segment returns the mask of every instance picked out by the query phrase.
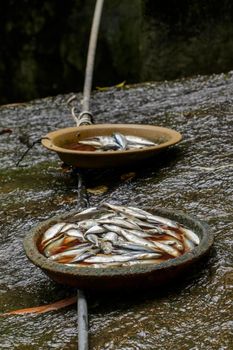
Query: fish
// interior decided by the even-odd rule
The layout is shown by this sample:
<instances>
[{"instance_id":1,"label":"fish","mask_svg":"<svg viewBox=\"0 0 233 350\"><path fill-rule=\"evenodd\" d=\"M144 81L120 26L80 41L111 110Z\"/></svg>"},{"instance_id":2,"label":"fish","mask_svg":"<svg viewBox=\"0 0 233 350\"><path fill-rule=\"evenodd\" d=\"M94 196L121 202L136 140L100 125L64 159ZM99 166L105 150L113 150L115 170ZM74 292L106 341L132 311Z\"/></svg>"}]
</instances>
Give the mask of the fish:
<instances>
[{"instance_id":1,"label":"fish","mask_svg":"<svg viewBox=\"0 0 233 350\"><path fill-rule=\"evenodd\" d=\"M132 233L131 231L127 230L121 229L121 232L119 232L126 240L132 243L138 244L144 247L150 248L155 251L157 251L159 250L155 247L154 242L151 242L147 240Z\"/></svg>"},{"instance_id":2,"label":"fish","mask_svg":"<svg viewBox=\"0 0 233 350\"><path fill-rule=\"evenodd\" d=\"M73 248L82 243L80 240L75 237L71 237L67 236L69 237L63 237L47 246L44 251L47 256L50 256Z\"/></svg>"},{"instance_id":3,"label":"fish","mask_svg":"<svg viewBox=\"0 0 233 350\"><path fill-rule=\"evenodd\" d=\"M101 138L102 150L118 150L120 148L119 145L113 137L110 137L106 136Z\"/></svg>"},{"instance_id":4,"label":"fish","mask_svg":"<svg viewBox=\"0 0 233 350\"><path fill-rule=\"evenodd\" d=\"M150 214L150 215L147 216L147 220L150 222L157 224L157 223L166 225L167 226L171 228L179 229L179 228L178 224L174 221L167 218L166 218L159 216Z\"/></svg>"},{"instance_id":5,"label":"fish","mask_svg":"<svg viewBox=\"0 0 233 350\"><path fill-rule=\"evenodd\" d=\"M42 235L42 239L39 247L41 251L49 260L75 267L91 266L94 267L132 266L137 263L145 264L148 263L158 263L170 259L176 258L193 249L199 244L200 240L197 234L185 226L165 217L154 215L142 209L131 206L127 207L108 203L102 203L101 205L73 214L63 222L57 223L52 226Z\"/></svg>"},{"instance_id":6,"label":"fish","mask_svg":"<svg viewBox=\"0 0 233 350\"><path fill-rule=\"evenodd\" d=\"M127 150L155 146L158 144L150 140L144 138L131 135L124 135L119 132L115 131L112 135L103 135L86 138L78 141L79 146L80 145L84 145L93 147L96 152L103 151L116 150L114 151L121 150Z\"/></svg>"},{"instance_id":7,"label":"fish","mask_svg":"<svg viewBox=\"0 0 233 350\"><path fill-rule=\"evenodd\" d=\"M78 229L78 225L74 223L67 223L61 230L62 234L63 233L69 230L70 229Z\"/></svg>"},{"instance_id":8,"label":"fish","mask_svg":"<svg viewBox=\"0 0 233 350\"><path fill-rule=\"evenodd\" d=\"M127 221L119 218L116 218L112 217L114 218L102 219L97 220L99 224L104 224L115 225L123 228L132 229L140 229L140 227L136 224L132 222Z\"/></svg>"},{"instance_id":9,"label":"fish","mask_svg":"<svg viewBox=\"0 0 233 350\"><path fill-rule=\"evenodd\" d=\"M63 242L64 238L64 236L62 236L62 237L55 240L48 244L44 250L43 251L44 255L47 257L51 256L51 255L55 254L56 250L60 248Z\"/></svg>"},{"instance_id":10,"label":"fish","mask_svg":"<svg viewBox=\"0 0 233 350\"><path fill-rule=\"evenodd\" d=\"M114 242L118 240L118 236L117 233L113 232L109 231L111 232L108 232L102 235L102 237L103 241L107 241Z\"/></svg>"},{"instance_id":11,"label":"fish","mask_svg":"<svg viewBox=\"0 0 233 350\"><path fill-rule=\"evenodd\" d=\"M117 255L119 254L113 255L103 255L99 254L98 256L95 256L85 259L86 264L87 263L94 264L103 263L107 263L124 262L132 260L139 260L148 258L153 258L158 257L158 255L154 253L138 253L140 254L128 255Z\"/></svg>"},{"instance_id":12,"label":"fish","mask_svg":"<svg viewBox=\"0 0 233 350\"><path fill-rule=\"evenodd\" d=\"M144 221L141 220L136 218L132 219L127 218L129 219L127 220L130 222L134 222L139 228L148 229L154 229L155 227L154 225L148 222Z\"/></svg>"},{"instance_id":13,"label":"fish","mask_svg":"<svg viewBox=\"0 0 233 350\"><path fill-rule=\"evenodd\" d=\"M146 229L145 232L149 235L161 235L165 233L165 232L162 231L160 227L156 227L152 229L150 228L151 229Z\"/></svg>"},{"instance_id":14,"label":"fish","mask_svg":"<svg viewBox=\"0 0 233 350\"><path fill-rule=\"evenodd\" d=\"M135 145L148 146L153 146L158 145L152 141L141 137L129 135L124 136L129 144L129 146L133 145L137 144Z\"/></svg>"},{"instance_id":15,"label":"fish","mask_svg":"<svg viewBox=\"0 0 233 350\"><path fill-rule=\"evenodd\" d=\"M83 140L79 140L78 144L79 142L79 144L88 145L92 146L96 148L100 148L102 147L102 143L100 141L92 139L85 139Z\"/></svg>"},{"instance_id":16,"label":"fish","mask_svg":"<svg viewBox=\"0 0 233 350\"><path fill-rule=\"evenodd\" d=\"M127 141L126 137L120 133L116 132L114 134L113 132L113 137L118 145L119 145L122 150L125 150L127 147L128 142Z\"/></svg>"},{"instance_id":17,"label":"fish","mask_svg":"<svg viewBox=\"0 0 233 350\"><path fill-rule=\"evenodd\" d=\"M80 238L82 241L84 238L83 234L79 229L71 228L63 232L65 234L63 235L74 237Z\"/></svg>"},{"instance_id":18,"label":"fish","mask_svg":"<svg viewBox=\"0 0 233 350\"><path fill-rule=\"evenodd\" d=\"M126 230L129 232L139 237L147 239L150 237L151 237L151 233L149 233L145 230L137 230L129 229L131 230Z\"/></svg>"},{"instance_id":19,"label":"fish","mask_svg":"<svg viewBox=\"0 0 233 350\"><path fill-rule=\"evenodd\" d=\"M170 246L163 243L157 242L152 241L156 248L157 248L164 252L165 252L169 255L175 257L177 257L181 255L180 251L179 251L176 249Z\"/></svg>"},{"instance_id":20,"label":"fish","mask_svg":"<svg viewBox=\"0 0 233 350\"><path fill-rule=\"evenodd\" d=\"M147 220L151 223L151 222L156 224L157 223L161 223L170 227L177 228L178 228L178 224L174 221L167 218L165 218L160 216L154 215L146 211L139 208L134 207L130 206L128 208L134 212L145 216Z\"/></svg>"},{"instance_id":21,"label":"fish","mask_svg":"<svg viewBox=\"0 0 233 350\"><path fill-rule=\"evenodd\" d=\"M45 231L42 237L41 243L43 246L46 242L47 241L55 237L61 230L66 224L65 222L59 222L61 223L57 223L52 226Z\"/></svg>"},{"instance_id":22,"label":"fish","mask_svg":"<svg viewBox=\"0 0 233 350\"><path fill-rule=\"evenodd\" d=\"M98 247L99 245L99 237L96 235L92 233L88 233L90 234L85 234L85 239L89 241L94 244L94 245Z\"/></svg>"},{"instance_id":23,"label":"fish","mask_svg":"<svg viewBox=\"0 0 233 350\"><path fill-rule=\"evenodd\" d=\"M40 250L44 250L47 246L59 239L65 236L64 235L63 233L59 232L56 236L50 239L40 243Z\"/></svg>"},{"instance_id":24,"label":"fish","mask_svg":"<svg viewBox=\"0 0 233 350\"><path fill-rule=\"evenodd\" d=\"M166 226L160 226L158 229L160 230L162 234L165 234L177 239L177 240L182 241L183 237L182 239L183 235L182 232L178 233L180 231L176 229L176 231L173 230Z\"/></svg>"},{"instance_id":25,"label":"fish","mask_svg":"<svg viewBox=\"0 0 233 350\"><path fill-rule=\"evenodd\" d=\"M66 218L66 222L69 223L75 223L79 221L86 220L90 218L90 216L100 214L101 211L95 207L91 207L81 212L76 213Z\"/></svg>"},{"instance_id":26,"label":"fish","mask_svg":"<svg viewBox=\"0 0 233 350\"><path fill-rule=\"evenodd\" d=\"M108 224L103 224L104 227L108 230L116 233L121 236L122 236L123 229L126 232L128 232L138 237L148 237L151 235L142 230L138 230L128 229L123 228L116 225Z\"/></svg>"},{"instance_id":27,"label":"fish","mask_svg":"<svg viewBox=\"0 0 233 350\"><path fill-rule=\"evenodd\" d=\"M124 214L127 215L131 216L129 217L134 217L134 216L139 219L146 219L146 218L145 214L143 214L136 212L132 210L127 207L126 207L115 205L108 203L105 202L101 204L103 205L101 206L109 208Z\"/></svg>"},{"instance_id":28,"label":"fish","mask_svg":"<svg viewBox=\"0 0 233 350\"><path fill-rule=\"evenodd\" d=\"M65 251L54 254L48 257L48 259L54 261L58 261L64 258L64 259L71 260L73 259L78 255L84 254L83 253L91 250L92 249L92 245L90 244L84 243L86 244L81 244L77 247L72 247L74 248Z\"/></svg>"},{"instance_id":29,"label":"fish","mask_svg":"<svg viewBox=\"0 0 233 350\"><path fill-rule=\"evenodd\" d=\"M141 265L151 264L155 265L153 264L158 264L163 262L167 259L159 258L155 259L149 259L143 260L133 261L129 261L124 264L124 266L128 266L128 267L140 264Z\"/></svg>"},{"instance_id":30,"label":"fish","mask_svg":"<svg viewBox=\"0 0 233 350\"><path fill-rule=\"evenodd\" d=\"M81 231L86 231L95 226L97 226L97 221L92 219L87 219L89 220L85 220L78 222L78 226Z\"/></svg>"},{"instance_id":31,"label":"fish","mask_svg":"<svg viewBox=\"0 0 233 350\"><path fill-rule=\"evenodd\" d=\"M136 265L157 264L164 262L167 259L160 258L161 259L157 258L153 259L139 260L121 262L103 263L99 263L91 264L90 266L93 268L100 268L102 269L107 268L126 267L130 267ZM81 264L83 263L77 263L77 264L70 265L72 264L67 264L67 266L78 267L76 268L81 268L86 265Z\"/></svg>"},{"instance_id":32,"label":"fish","mask_svg":"<svg viewBox=\"0 0 233 350\"><path fill-rule=\"evenodd\" d=\"M185 237L183 241L184 245L184 250L187 251L193 250L195 247L196 246L194 242Z\"/></svg>"},{"instance_id":33,"label":"fish","mask_svg":"<svg viewBox=\"0 0 233 350\"><path fill-rule=\"evenodd\" d=\"M100 246L101 252L105 253L103 254L108 254L112 253L113 247L112 243L108 241L101 241Z\"/></svg>"},{"instance_id":34,"label":"fish","mask_svg":"<svg viewBox=\"0 0 233 350\"><path fill-rule=\"evenodd\" d=\"M106 220L114 217L118 217L117 216L115 212L108 212L107 214L101 215L101 217L97 219L97 222L99 222L99 220Z\"/></svg>"},{"instance_id":35,"label":"fish","mask_svg":"<svg viewBox=\"0 0 233 350\"><path fill-rule=\"evenodd\" d=\"M181 232L185 235L183 236L187 237L191 242L193 242L197 245L199 245L200 241L200 238L192 231L191 230L181 226L180 227Z\"/></svg>"},{"instance_id":36,"label":"fish","mask_svg":"<svg viewBox=\"0 0 233 350\"><path fill-rule=\"evenodd\" d=\"M121 236L122 236L122 234L123 230L139 237L147 237L149 236L146 232L137 230L129 229L122 228L122 227L110 224L103 224L104 227L108 230L116 233Z\"/></svg>"},{"instance_id":37,"label":"fish","mask_svg":"<svg viewBox=\"0 0 233 350\"><path fill-rule=\"evenodd\" d=\"M56 252L58 253L53 254L53 255L61 253L66 251L67 252L71 250L78 249L80 250L87 247L87 248L91 249L93 246L93 245L91 242L87 241L83 242L78 242L78 241L73 245L69 245L63 246L63 250Z\"/></svg>"},{"instance_id":38,"label":"fish","mask_svg":"<svg viewBox=\"0 0 233 350\"><path fill-rule=\"evenodd\" d=\"M93 256L96 256L94 255L98 252L96 251L88 251L83 253L79 255L78 255L68 262L70 263L74 263L78 262L85 261L89 258Z\"/></svg>"},{"instance_id":39,"label":"fish","mask_svg":"<svg viewBox=\"0 0 233 350\"><path fill-rule=\"evenodd\" d=\"M99 225L95 225L91 227L85 232L84 236L85 236L91 233L96 234L102 233L106 232L106 229L102 226Z\"/></svg>"},{"instance_id":40,"label":"fish","mask_svg":"<svg viewBox=\"0 0 233 350\"><path fill-rule=\"evenodd\" d=\"M98 151L98 149L102 150L119 149L119 146L115 139L111 136L95 136L97 137L87 138L79 141L79 144L87 145L95 147Z\"/></svg>"},{"instance_id":41,"label":"fish","mask_svg":"<svg viewBox=\"0 0 233 350\"><path fill-rule=\"evenodd\" d=\"M172 245L173 246L178 250L182 252L183 252L184 248L183 244L179 241L175 239L167 239L165 240L156 240L156 242L168 245Z\"/></svg>"},{"instance_id":42,"label":"fish","mask_svg":"<svg viewBox=\"0 0 233 350\"><path fill-rule=\"evenodd\" d=\"M139 244L128 242L124 242L116 241L118 242L114 242L113 245L114 246L116 247L125 249L126 251L128 250L144 252L153 252L155 251L154 248L146 247L148 246L143 246ZM161 256L162 256L162 252L161 254L158 250L158 254Z\"/></svg>"},{"instance_id":43,"label":"fish","mask_svg":"<svg viewBox=\"0 0 233 350\"><path fill-rule=\"evenodd\" d=\"M94 214L98 212L97 207L91 207L89 208L84 210L73 215L77 218L79 218L85 215L87 215Z\"/></svg>"},{"instance_id":44,"label":"fish","mask_svg":"<svg viewBox=\"0 0 233 350\"><path fill-rule=\"evenodd\" d=\"M146 146L142 145L128 143L128 145L127 149L130 150L138 149L142 149Z\"/></svg>"}]
</instances>

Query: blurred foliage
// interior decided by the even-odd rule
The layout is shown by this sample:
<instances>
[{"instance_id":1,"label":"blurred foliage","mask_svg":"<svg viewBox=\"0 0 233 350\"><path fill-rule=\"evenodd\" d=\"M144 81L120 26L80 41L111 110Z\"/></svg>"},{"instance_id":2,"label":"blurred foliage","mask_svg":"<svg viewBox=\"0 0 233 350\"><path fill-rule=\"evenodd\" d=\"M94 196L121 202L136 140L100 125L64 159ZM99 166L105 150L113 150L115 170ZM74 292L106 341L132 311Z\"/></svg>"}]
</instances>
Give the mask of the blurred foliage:
<instances>
[{"instance_id":1,"label":"blurred foliage","mask_svg":"<svg viewBox=\"0 0 233 350\"><path fill-rule=\"evenodd\" d=\"M125 80L130 83L152 80L172 79L199 73L204 74L233 70L233 3L229 0L224 0L220 2L216 0L192 0L188 1L182 0L136 0L132 1L124 0L107 0L104 5L103 14L98 42L93 86L111 86ZM95 0L70 0L64 1L48 0L44 1L34 0L10 0L0 2L0 38L1 44L0 67L0 103L16 102L56 94L82 90L89 36Z\"/></svg>"}]
</instances>

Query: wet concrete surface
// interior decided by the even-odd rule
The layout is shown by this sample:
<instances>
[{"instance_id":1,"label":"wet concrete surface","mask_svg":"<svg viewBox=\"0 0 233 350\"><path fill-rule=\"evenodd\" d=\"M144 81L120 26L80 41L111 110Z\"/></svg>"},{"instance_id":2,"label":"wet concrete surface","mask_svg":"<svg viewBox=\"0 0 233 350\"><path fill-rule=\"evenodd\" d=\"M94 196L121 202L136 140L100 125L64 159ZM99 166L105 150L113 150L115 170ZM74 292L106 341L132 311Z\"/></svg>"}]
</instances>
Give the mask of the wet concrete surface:
<instances>
[{"instance_id":1,"label":"wet concrete surface","mask_svg":"<svg viewBox=\"0 0 233 350\"><path fill-rule=\"evenodd\" d=\"M233 283L232 252L233 148L233 73L168 82L143 84L121 90L113 89L103 92L94 92L91 107L97 123L143 123L173 128L183 134L183 141L178 145L141 165L114 170L86 171L87 188L105 184L109 190L101 195L90 194L90 202L92 206L103 200L109 200L122 205L151 206L163 207L181 211L191 214L208 223L215 236L214 248L209 258L197 266L189 276L171 286L139 293L108 295L92 295L88 297L90 324L90 349L107 350L165 349L219 350L231 349L233 344L232 327L232 300ZM74 125L66 104L69 94L34 101L30 103L0 106L0 129L10 128L13 132L0 135L1 179L0 288L0 307L2 312L46 304L75 294L75 290L56 284L30 263L25 256L22 243L26 232L42 221L77 206L77 193L75 179L61 168L61 163L56 155L37 145L30 152L17 169L15 165L28 143L55 129ZM68 308L39 315L7 316L1 318L0 349L77 349L76 309L74 305ZM127 181L121 181L121 175L134 171L135 176Z\"/></svg>"}]
</instances>

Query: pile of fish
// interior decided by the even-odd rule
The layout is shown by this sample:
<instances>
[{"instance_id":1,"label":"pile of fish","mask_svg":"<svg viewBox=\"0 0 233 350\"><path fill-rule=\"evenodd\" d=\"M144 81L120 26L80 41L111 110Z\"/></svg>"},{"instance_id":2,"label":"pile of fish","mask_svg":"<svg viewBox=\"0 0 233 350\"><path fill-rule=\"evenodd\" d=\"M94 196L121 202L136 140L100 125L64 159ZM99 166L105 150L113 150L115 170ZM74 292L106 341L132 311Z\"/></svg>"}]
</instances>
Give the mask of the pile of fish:
<instances>
[{"instance_id":1,"label":"pile of fish","mask_svg":"<svg viewBox=\"0 0 233 350\"><path fill-rule=\"evenodd\" d=\"M85 210L79 213L73 214L64 221L56 223L45 231L40 239L39 249L49 260L75 267L88 266L96 267L123 266L130 266L136 264L146 264L150 263L157 264L168 259L176 258L193 249L199 244L199 237L194 232L180 224L167 218L155 215L141 209L134 207L119 206L107 203L103 203L98 207L93 207Z\"/></svg>"},{"instance_id":2,"label":"pile of fish","mask_svg":"<svg viewBox=\"0 0 233 350\"><path fill-rule=\"evenodd\" d=\"M118 132L114 133L110 136L97 136L84 139L79 141L78 143L82 145L87 145L85 146L93 147L95 151L103 151L124 150L143 149L141 148L156 146L157 144L152 141L148 140L144 138L130 135L124 135Z\"/></svg>"}]
</instances>

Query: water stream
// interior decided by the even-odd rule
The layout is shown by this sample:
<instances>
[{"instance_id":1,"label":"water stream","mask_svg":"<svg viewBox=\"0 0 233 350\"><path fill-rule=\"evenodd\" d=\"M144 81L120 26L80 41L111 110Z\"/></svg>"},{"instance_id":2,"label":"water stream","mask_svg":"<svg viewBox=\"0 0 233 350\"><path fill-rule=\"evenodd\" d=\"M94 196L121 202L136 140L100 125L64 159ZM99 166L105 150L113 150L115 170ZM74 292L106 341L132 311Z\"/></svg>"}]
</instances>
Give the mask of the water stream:
<instances>
[{"instance_id":1,"label":"water stream","mask_svg":"<svg viewBox=\"0 0 233 350\"><path fill-rule=\"evenodd\" d=\"M89 296L90 338L90 349L97 350L175 349L190 350L218 350L231 349L233 342L232 332L231 303L233 284L232 252L229 248L232 244L233 216L232 212L233 150L232 138L233 130L233 73L168 82L143 84L124 89L110 89L106 92L94 92L91 107L97 123L145 123L173 128L183 133L183 140L180 144L143 164L122 169L94 171L87 174L87 188L105 184L110 190L102 195L90 195L91 206L106 198L114 203L125 205L166 207L192 214L208 223L215 236L214 248L209 258L194 268L193 273L183 281L169 287L141 293L95 296ZM0 311L4 312L49 303L74 294L75 290L54 283L26 259L23 249L22 242L26 232L42 221L67 210L75 208L77 192L74 179L63 169L57 156L36 145L17 169L15 164L29 142L54 129L74 125L65 104L69 94L35 100L29 103L0 107L0 128L11 128L13 133L0 135L1 177L0 182L1 186L0 277ZM8 316L0 319L1 326L0 349L60 349L77 349L76 310L74 306L39 315ZM136 174L131 180L121 181L121 175L132 171Z\"/></svg>"}]
</instances>

